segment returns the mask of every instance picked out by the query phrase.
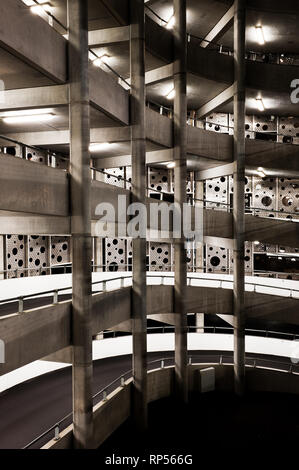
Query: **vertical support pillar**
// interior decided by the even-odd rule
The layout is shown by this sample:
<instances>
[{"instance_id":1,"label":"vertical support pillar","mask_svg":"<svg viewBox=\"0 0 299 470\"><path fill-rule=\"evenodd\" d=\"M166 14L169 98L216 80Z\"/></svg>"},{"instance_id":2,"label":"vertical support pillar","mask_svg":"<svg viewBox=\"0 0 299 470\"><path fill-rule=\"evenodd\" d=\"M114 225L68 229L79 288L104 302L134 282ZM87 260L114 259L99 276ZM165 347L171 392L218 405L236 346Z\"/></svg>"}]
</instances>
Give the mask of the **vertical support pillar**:
<instances>
[{"instance_id":1,"label":"vertical support pillar","mask_svg":"<svg viewBox=\"0 0 299 470\"><path fill-rule=\"evenodd\" d=\"M5 237L2 235L0 235L0 280L3 280L5 277L4 268L5 270Z\"/></svg>"},{"instance_id":2,"label":"vertical support pillar","mask_svg":"<svg viewBox=\"0 0 299 470\"><path fill-rule=\"evenodd\" d=\"M245 0L235 0L234 33L234 62L235 84L234 107L234 186L233 211L234 233L234 286L233 290L235 323L234 332L234 375L235 391L237 395L243 395L245 390L245 306L244 301L245 279L244 243L245 221L245 199L244 195L245 177L245 65L245 34L246 4Z\"/></svg>"},{"instance_id":3,"label":"vertical support pillar","mask_svg":"<svg viewBox=\"0 0 299 470\"><path fill-rule=\"evenodd\" d=\"M178 400L183 403L187 403L188 397L187 362L187 313L186 309L187 269L185 242L183 234L183 206L186 202L186 194L187 174L186 161L187 139L187 122L186 71L187 49L186 26L186 0L174 0L174 16L175 20L174 29L174 88L175 92L174 103L174 159L175 163L174 174L174 197L175 203L181 208L181 238L175 239L175 277L174 300L174 312L176 313L175 334L175 393Z\"/></svg>"},{"instance_id":4,"label":"vertical support pillar","mask_svg":"<svg viewBox=\"0 0 299 470\"><path fill-rule=\"evenodd\" d=\"M72 262L73 264L72 275L73 290L72 307L73 373L73 407L74 447L79 448L88 448L92 447L93 429L92 400L92 338L90 302L91 298L91 266L92 252L90 190L91 185L90 176L90 158L89 154L90 132L89 102L88 59L88 10L87 3L80 0L68 0L69 41L70 114L70 167L71 203Z\"/></svg>"},{"instance_id":5,"label":"vertical support pillar","mask_svg":"<svg viewBox=\"0 0 299 470\"><path fill-rule=\"evenodd\" d=\"M145 59L144 0L131 0L130 5L130 57L131 79L131 142L132 164L132 202L145 204L146 172L145 124ZM133 273L132 296L132 325L133 347L133 366L132 411L133 419L138 430L143 432L147 427L147 334L146 301L146 238L133 238Z\"/></svg>"}]
</instances>

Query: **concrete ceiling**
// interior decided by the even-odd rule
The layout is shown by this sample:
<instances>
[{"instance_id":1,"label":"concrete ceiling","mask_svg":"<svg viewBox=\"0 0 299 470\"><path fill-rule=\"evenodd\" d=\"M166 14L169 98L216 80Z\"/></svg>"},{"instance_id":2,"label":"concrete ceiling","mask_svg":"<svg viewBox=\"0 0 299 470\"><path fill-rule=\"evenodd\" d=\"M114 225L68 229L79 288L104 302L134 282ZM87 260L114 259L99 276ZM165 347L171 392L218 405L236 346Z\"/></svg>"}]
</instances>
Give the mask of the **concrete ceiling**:
<instances>
[{"instance_id":1,"label":"concrete ceiling","mask_svg":"<svg viewBox=\"0 0 299 470\"><path fill-rule=\"evenodd\" d=\"M298 21L299 9L299 1L286 0L283 4L280 0L248 0L246 37L247 41L247 48L258 51L263 50L267 52L285 52L299 53ZM231 0L187 0L187 30L189 33L202 38L206 36L233 3ZM147 4L165 20L169 19L173 11L172 0L150 0ZM261 47L256 40L254 26L258 24L263 24L265 31L265 36L267 41L266 45ZM231 47L233 43L232 29L218 42Z\"/></svg>"}]
</instances>

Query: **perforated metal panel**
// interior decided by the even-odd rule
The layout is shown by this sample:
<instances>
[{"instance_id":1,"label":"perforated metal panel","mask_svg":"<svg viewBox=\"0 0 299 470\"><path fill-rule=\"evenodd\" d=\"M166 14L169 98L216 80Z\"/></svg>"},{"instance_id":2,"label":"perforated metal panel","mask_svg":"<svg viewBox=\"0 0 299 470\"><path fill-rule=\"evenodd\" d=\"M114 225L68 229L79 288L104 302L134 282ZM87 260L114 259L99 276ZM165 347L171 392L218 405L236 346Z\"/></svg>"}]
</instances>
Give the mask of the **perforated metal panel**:
<instances>
[{"instance_id":1,"label":"perforated metal panel","mask_svg":"<svg viewBox=\"0 0 299 470\"><path fill-rule=\"evenodd\" d=\"M280 178L278 181L278 210L282 212L293 213L299 213L299 180ZM288 214L282 214L282 217L292 218L292 215Z\"/></svg>"},{"instance_id":2,"label":"perforated metal panel","mask_svg":"<svg viewBox=\"0 0 299 470\"><path fill-rule=\"evenodd\" d=\"M127 261L126 248L126 239L108 238L105 241L105 255L107 270L110 271L124 271L127 269L126 265Z\"/></svg>"},{"instance_id":3,"label":"perforated metal panel","mask_svg":"<svg viewBox=\"0 0 299 470\"><path fill-rule=\"evenodd\" d=\"M104 181L109 184L111 184L118 187L124 187L124 175L125 177L124 171L124 167L117 167L119 168L115 168L105 169L105 173L109 173L105 175Z\"/></svg>"},{"instance_id":4,"label":"perforated metal panel","mask_svg":"<svg viewBox=\"0 0 299 470\"><path fill-rule=\"evenodd\" d=\"M260 214L264 216L274 217L275 214L270 211L276 209L276 191L277 193L276 184L276 178L264 178L264 179L257 177L253 177L253 207L261 209L268 209L265 211L260 211Z\"/></svg>"},{"instance_id":5,"label":"perforated metal panel","mask_svg":"<svg viewBox=\"0 0 299 470\"><path fill-rule=\"evenodd\" d=\"M21 269L26 267L26 237L22 235L7 235L5 238L5 269L12 272L7 273L6 278L24 277L27 273Z\"/></svg>"},{"instance_id":6,"label":"perforated metal panel","mask_svg":"<svg viewBox=\"0 0 299 470\"><path fill-rule=\"evenodd\" d=\"M206 272L211 273L216 272L214 273L227 272L229 265L229 250L225 248L212 246L210 245L206 245Z\"/></svg>"},{"instance_id":7,"label":"perforated metal panel","mask_svg":"<svg viewBox=\"0 0 299 470\"><path fill-rule=\"evenodd\" d=\"M226 209L225 203L227 205L229 201L228 188L228 177L222 177L210 179L205 181L205 198L207 202L206 205L208 207L216 207L219 209ZM224 203L224 205L219 204L219 206L215 206L214 202L219 203Z\"/></svg>"},{"instance_id":8,"label":"perforated metal panel","mask_svg":"<svg viewBox=\"0 0 299 470\"><path fill-rule=\"evenodd\" d=\"M50 242L50 249L51 265L56 265L70 263L71 259L71 254L70 237L67 237L59 236L57 237L51 237Z\"/></svg>"},{"instance_id":9,"label":"perforated metal panel","mask_svg":"<svg viewBox=\"0 0 299 470\"><path fill-rule=\"evenodd\" d=\"M157 192L156 191L160 192L164 192L166 193L171 191L170 185L169 182L169 174L168 170L150 168L148 172L148 187L153 190L153 193Z\"/></svg>"},{"instance_id":10,"label":"perforated metal panel","mask_svg":"<svg viewBox=\"0 0 299 470\"><path fill-rule=\"evenodd\" d=\"M36 236L32 235L28 237L28 262L29 274L32 276L42 274L40 275L45 275L49 272L45 268L49 266L49 262L48 255L49 253L48 248L49 238L45 236Z\"/></svg>"},{"instance_id":11,"label":"perforated metal panel","mask_svg":"<svg viewBox=\"0 0 299 470\"><path fill-rule=\"evenodd\" d=\"M149 257L150 271L171 271L172 257L172 253L171 244L165 243L155 243L149 242Z\"/></svg>"}]
</instances>

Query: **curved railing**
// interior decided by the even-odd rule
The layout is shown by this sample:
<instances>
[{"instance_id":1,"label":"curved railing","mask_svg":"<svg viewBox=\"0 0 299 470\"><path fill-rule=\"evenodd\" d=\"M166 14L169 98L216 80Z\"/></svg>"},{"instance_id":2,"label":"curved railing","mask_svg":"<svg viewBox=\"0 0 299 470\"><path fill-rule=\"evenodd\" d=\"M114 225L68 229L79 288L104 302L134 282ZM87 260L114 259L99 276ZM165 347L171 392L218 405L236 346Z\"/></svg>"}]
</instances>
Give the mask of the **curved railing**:
<instances>
[{"instance_id":1,"label":"curved railing","mask_svg":"<svg viewBox=\"0 0 299 470\"><path fill-rule=\"evenodd\" d=\"M22 448L25 449L29 449L40 443L38 447L39 448L51 439L59 440L60 436L60 432L72 423L73 412L71 412L42 433L29 443ZM246 367L267 369L299 375L299 365L294 364L290 364L286 362L267 359L263 359L255 357L246 357ZM102 401L106 401L109 394L119 387L124 387L126 381L132 377L132 368L118 377L106 386L93 395L93 405L95 405ZM224 366L233 364L232 356L217 354L219 355L194 356L190 355L188 358L188 366L201 364L212 365L220 365ZM173 367L175 363L173 356L164 358L148 362L148 370L159 369L163 369L166 367ZM160 367L156 367L158 363Z\"/></svg>"},{"instance_id":2,"label":"curved railing","mask_svg":"<svg viewBox=\"0 0 299 470\"><path fill-rule=\"evenodd\" d=\"M197 273L196 275L188 272L187 282L187 286L192 287L207 287L225 289L233 289L233 276L223 274ZM281 296L289 298L299 299L299 283L297 288L284 287L284 280L280 280L280 285L275 286L260 282L258 283L246 277L245 280L245 290L248 292L253 292L271 295ZM59 301L59 294L72 294L72 286L66 287L58 288L31 294L7 298L0 301L0 305L17 302L18 304L18 314L24 313L24 301L51 296L53 301L48 305L57 304ZM101 293L114 290L125 287L130 287L132 284L132 274L124 273L115 277L103 279L92 282L92 287L99 286L99 290L93 289L93 293ZM152 279L153 283L147 285L174 285L174 273L147 272L147 280ZM114 283L118 281L116 287L111 285L109 290L107 287L110 283ZM257 279L261 280L264 278L258 277Z\"/></svg>"}]
</instances>

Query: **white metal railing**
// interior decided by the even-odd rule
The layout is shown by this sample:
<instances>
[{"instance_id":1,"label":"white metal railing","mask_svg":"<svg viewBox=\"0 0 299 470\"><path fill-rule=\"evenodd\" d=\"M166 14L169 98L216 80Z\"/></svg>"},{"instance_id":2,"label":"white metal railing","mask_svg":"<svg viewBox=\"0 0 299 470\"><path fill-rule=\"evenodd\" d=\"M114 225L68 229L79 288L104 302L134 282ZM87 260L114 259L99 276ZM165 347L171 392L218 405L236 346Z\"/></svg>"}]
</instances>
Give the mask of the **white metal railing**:
<instances>
[{"instance_id":1,"label":"white metal railing","mask_svg":"<svg viewBox=\"0 0 299 470\"><path fill-rule=\"evenodd\" d=\"M256 278L262 282L256 282L256 280L245 278L245 291L299 299L299 282L297 287L284 286L284 280L279 280L276 285L270 285L262 281L266 278L258 277ZM221 275L215 274L214 275L203 273L188 273L187 284L190 287L206 287L226 289L233 289L233 276L222 274ZM9 297L0 301L0 305L17 302L18 304L18 314L24 313L24 301L35 299L42 297L52 297L52 302L49 304L57 304L59 301L59 295L64 294L71 294L72 286L57 288L21 296ZM125 287L130 287L132 284L132 274L121 273L123 274L110 278L103 279L92 282L92 286L99 286L99 290L93 293L102 293L107 291L116 290ZM174 285L174 273L147 272L147 281L152 280L148 285Z\"/></svg>"}]
</instances>

